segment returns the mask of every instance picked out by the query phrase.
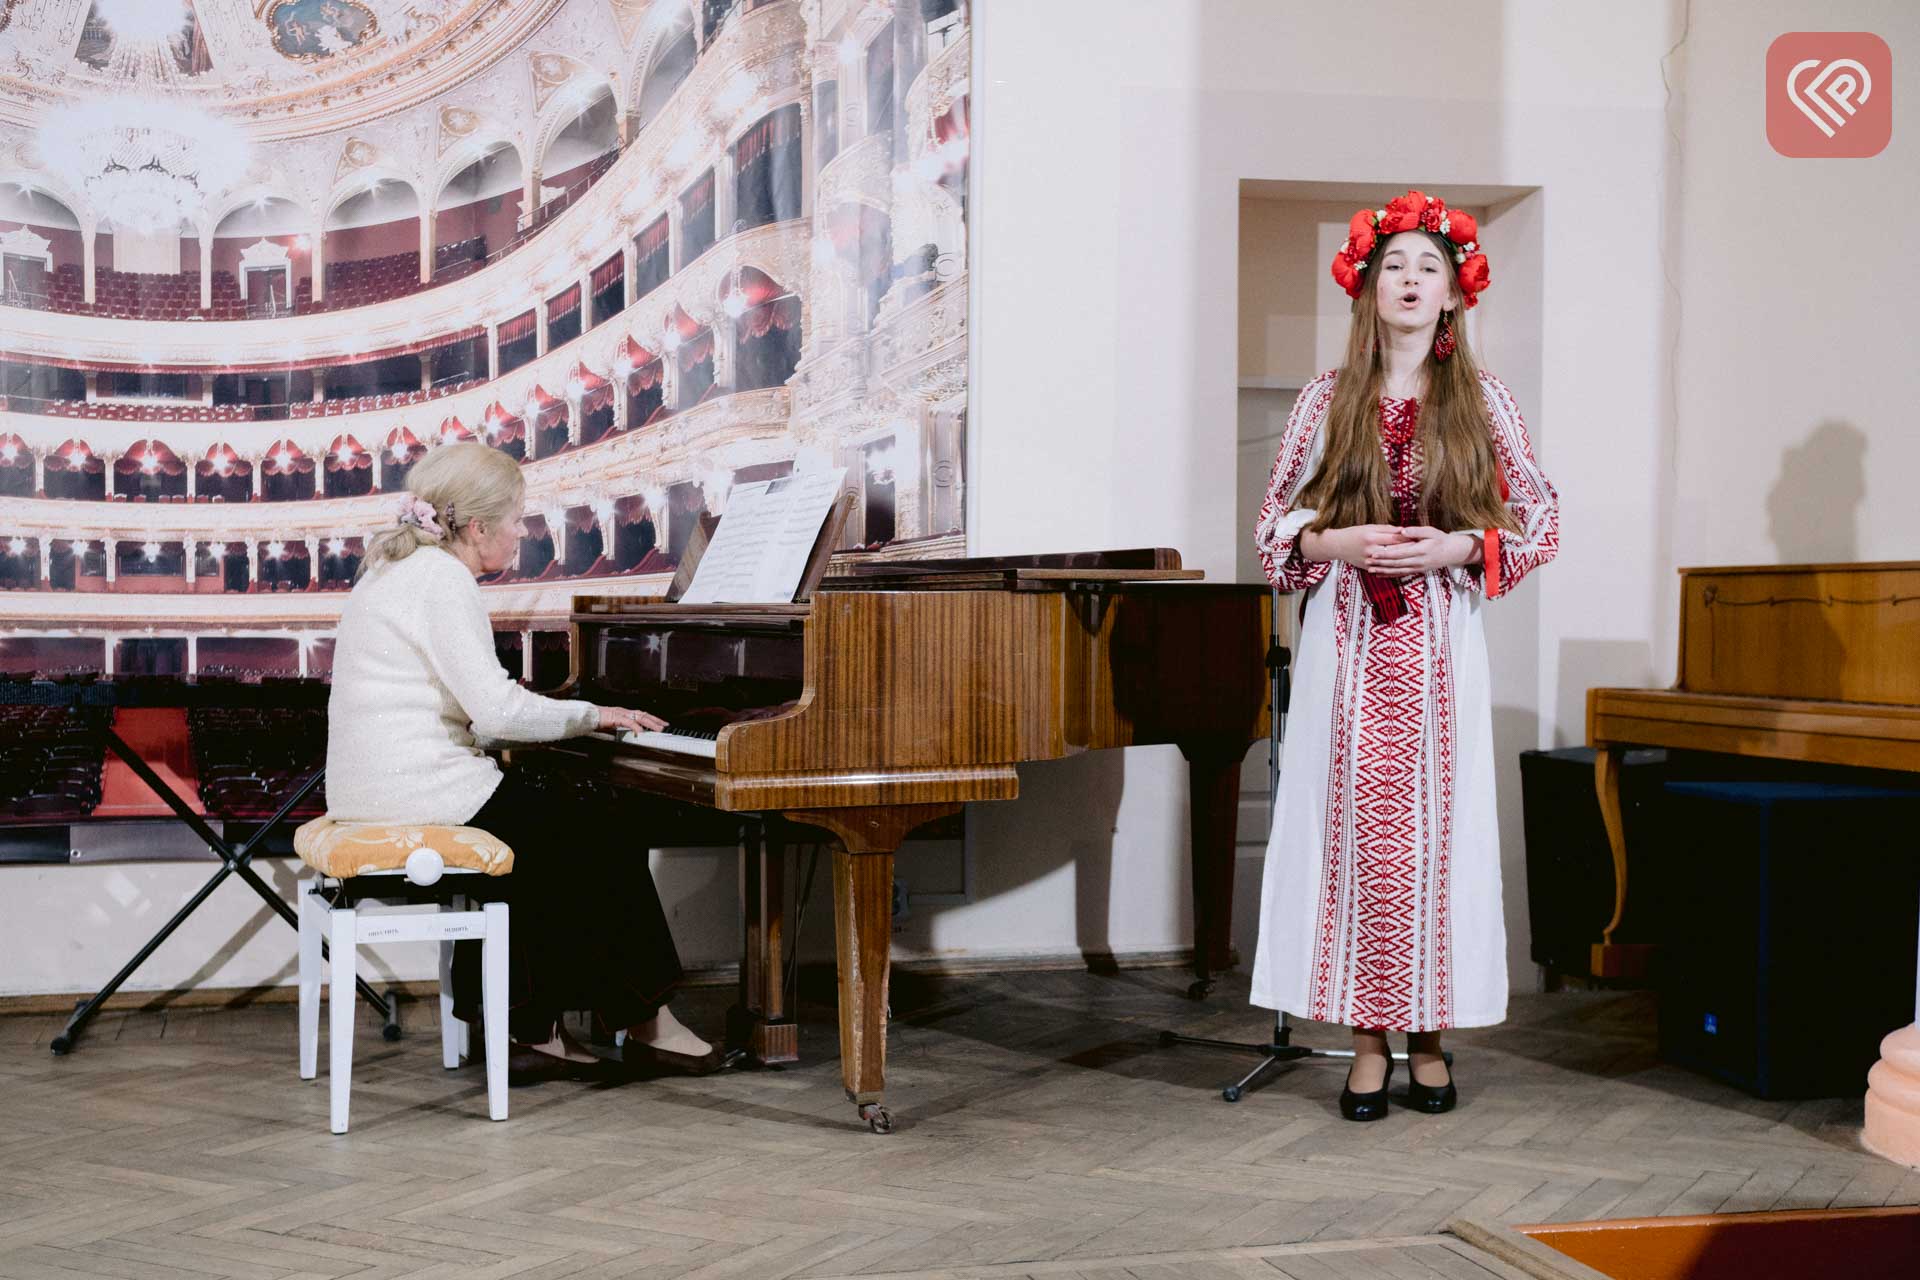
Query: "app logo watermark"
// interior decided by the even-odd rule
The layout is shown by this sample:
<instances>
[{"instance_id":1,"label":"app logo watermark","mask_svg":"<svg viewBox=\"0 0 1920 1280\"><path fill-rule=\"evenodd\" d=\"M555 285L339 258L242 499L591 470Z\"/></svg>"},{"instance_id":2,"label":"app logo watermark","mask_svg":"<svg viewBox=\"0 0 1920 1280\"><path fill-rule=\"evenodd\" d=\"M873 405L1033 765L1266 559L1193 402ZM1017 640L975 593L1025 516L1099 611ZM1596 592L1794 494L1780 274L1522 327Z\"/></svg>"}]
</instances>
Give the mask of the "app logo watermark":
<instances>
[{"instance_id":1,"label":"app logo watermark","mask_svg":"<svg viewBox=\"0 0 1920 1280\"><path fill-rule=\"evenodd\" d=\"M1789 32L1774 40L1766 55L1765 121L1768 141L1779 154L1794 158L1863 158L1877 155L1890 141L1892 82L1890 47L1879 36L1866 32Z\"/></svg>"}]
</instances>

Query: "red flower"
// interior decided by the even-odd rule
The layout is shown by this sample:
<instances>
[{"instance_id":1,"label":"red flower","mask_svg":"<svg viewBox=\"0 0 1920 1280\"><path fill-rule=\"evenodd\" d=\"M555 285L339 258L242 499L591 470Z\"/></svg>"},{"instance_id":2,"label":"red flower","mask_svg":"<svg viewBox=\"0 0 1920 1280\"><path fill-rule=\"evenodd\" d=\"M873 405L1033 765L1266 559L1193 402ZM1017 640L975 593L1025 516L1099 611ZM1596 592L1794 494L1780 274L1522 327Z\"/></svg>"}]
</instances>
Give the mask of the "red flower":
<instances>
[{"instance_id":1,"label":"red flower","mask_svg":"<svg viewBox=\"0 0 1920 1280\"><path fill-rule=\"evenodd\" d=\"M1455 244L1464 244L1474 241L1477 237L1477 224L1471 215L1456 209L1448 212L1449 229L1446 236Z\"/></svg>"},{"instance_id":2,"label":"red flower","mask_svg":"<svg viewBox=\"0 0 1920 1280\"><path fill-rule=\"evenodd\" d=\"M1351 252L1356 260L1363 261L1367 259L1376 241L1376 233L1372 224L1373 210L1361 210L1354 215L1349 224L1349 235L1351 243Z\"/></svg>"},{"instance_id":3,"label":"red flower","mask_svg":"<svg viewBox=\"0 0 1920 1280\"><path fill-rule=\"evenodd\" d=\"M1420 216L1420 228L1430 232L1439 232L1442 218L1447 212L1443 201L1438 198L1433 198L1428 204Z\"/></svg>"},{"instance_id":4,"label":"red flower","mask_svg":"<svg viewBox=\"0 0 1920 1280\"><path fill-rule=\"evenodd\" d=\"M1389 202L1378 227L1379 234L1386 236L1419 228L1421 215L1426 207L1427 197L1419 190L1411 190L1404 195Z\"/></svg>"},{"instance_id":5,"label":"red flower","mask_svg":"<svg viewBox=\"0 0 1920 1280\"><path fill-rule=\"evenodd\" d=\"M1332 276L1350 297L1357 298L1359 291L1359 274L1354 265L1354 261L1345 251L1335 256L1331 266Z\"/></svg>"},{"instance_id":6,"label":"red flower","mask_svg":"<svg viewBox=\"0 0 1920 1280\"><path fill-rule=\"evenodd\" d=\"M1484 254L1473 254L1461 265L1458 272L1458 281L1465 298L1465 305L1470 308L1477 302L1476 295L1487 287L1489 282L1488 262Z\"/></svg>"}]
</instances>

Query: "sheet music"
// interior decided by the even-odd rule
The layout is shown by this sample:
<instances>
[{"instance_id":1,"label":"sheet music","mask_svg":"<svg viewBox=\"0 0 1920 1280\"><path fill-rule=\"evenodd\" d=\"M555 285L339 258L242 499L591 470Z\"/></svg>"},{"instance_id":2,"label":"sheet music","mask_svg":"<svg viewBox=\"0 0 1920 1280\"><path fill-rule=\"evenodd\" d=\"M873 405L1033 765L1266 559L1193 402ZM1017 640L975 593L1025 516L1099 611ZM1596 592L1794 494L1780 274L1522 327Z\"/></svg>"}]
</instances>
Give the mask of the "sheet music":
<instances>
[{"instance_id":1,"label":"sheet music","mask_svg":"<svg viewBox=\"0 0 1920 1280\"><path fill-rule=\"evenodd\" d=\"M680 603L779 603L792 601L823 524L843 485L845 467L738 485L731 490L724 513Z\"/></svg>"}]
</instances>

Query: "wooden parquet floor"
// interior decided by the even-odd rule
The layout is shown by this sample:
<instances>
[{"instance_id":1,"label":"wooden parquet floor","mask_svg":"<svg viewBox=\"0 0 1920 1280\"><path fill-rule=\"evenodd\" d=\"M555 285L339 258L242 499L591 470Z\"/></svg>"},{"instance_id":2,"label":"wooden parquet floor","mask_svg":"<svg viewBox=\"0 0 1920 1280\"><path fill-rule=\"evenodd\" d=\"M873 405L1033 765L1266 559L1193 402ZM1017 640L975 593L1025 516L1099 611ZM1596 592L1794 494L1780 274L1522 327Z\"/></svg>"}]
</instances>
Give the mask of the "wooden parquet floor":
<instances>
[{"instance_id":1,"label":"wooden parquet floor","mask_svg":"<svg viewBox=\"0 0 1920 1280\"><path fill-rule=\"evenodd\" d=\"M298 1080L292 1007L106 1014L68 1058L48 1054L57 1017L0 1017L0 1277L258 1278L262 1280L616 1277L1096 1277L1100 1280L1518 1276L1440 1231L1456 1216L1515 1221L1920 1202L1920 1175L1869 1156L1858 1146L1859 1099L1768 1104L1655 1061L1649 997L1588 992L1518 997L1506 1026L1452 1036L1464 1102L1444 1118L1403 1112L1364 1127L1338 1119L1339 1065L1301 1064L1232 1106L1217 1091L1248 1064L1224 1051L1157 1047L1160 1027L1231 1039L1261 1039L1264 1014L1245 1005L1245 981L1228 981L1206 1005L1185 1001L1177 972L1028 973L936 980L896 974L889 1097L899 1127L885 1138L859 1128L840 1088L830 1007L809 1001L802 1066L609 1086L556 1083L514 1091L509 1122L487 1122L481 1069L441 1070L431 1004L407 1007L407 1038L389 1046L363 1017L349 1135L328 1135L326 1083ZM717 1029L729 992L696 988L675 1006L692 1026ZM1301 1041L1338 1045L1338 1031L1307 1025Z\"/></svg>"}]
</instances>

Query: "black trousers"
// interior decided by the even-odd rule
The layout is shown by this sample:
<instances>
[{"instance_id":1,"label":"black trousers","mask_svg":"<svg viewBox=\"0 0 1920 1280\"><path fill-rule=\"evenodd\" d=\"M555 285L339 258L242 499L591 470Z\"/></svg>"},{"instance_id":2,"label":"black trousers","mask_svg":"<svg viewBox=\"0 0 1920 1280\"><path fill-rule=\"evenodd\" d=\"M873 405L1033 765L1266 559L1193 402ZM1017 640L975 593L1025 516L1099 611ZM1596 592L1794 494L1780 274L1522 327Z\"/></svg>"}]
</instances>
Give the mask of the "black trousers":
<instances>
[{"instance_id":1,"label":"black trousers","mask_svg":"<svg viewBox=\"0 0 1920 1280\"><path fill-rule=\"evenodd\" d=\"M669 999L683 972L648 864L646 843L631 823L618 822L612 805L578 793L548 791L520 769L509 769L491 799L467 822L504 840L515 851L514 869L506 877L490 878L476 895L507 901L510 907L509 1032L518 1041L541 1044L550 1038L561 1013L589 1009L614 1029L650 1020ZM481 1007L480 946L476 940L456 943L453 977L456 1016L473 1023Z\"/></svg>"}]
</instances>

